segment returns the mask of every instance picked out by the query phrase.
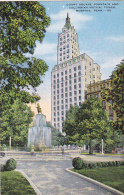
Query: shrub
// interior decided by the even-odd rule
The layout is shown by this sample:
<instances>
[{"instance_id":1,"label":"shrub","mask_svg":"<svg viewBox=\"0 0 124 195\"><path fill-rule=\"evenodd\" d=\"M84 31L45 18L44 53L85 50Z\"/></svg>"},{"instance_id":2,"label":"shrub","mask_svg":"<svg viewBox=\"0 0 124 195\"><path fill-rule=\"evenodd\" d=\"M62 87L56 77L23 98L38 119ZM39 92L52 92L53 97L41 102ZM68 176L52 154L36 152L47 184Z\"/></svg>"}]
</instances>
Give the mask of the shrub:
<instances>
[{"instance_id":1,"label":"shrub","mask_svg":"<svg viewBox=\"0 0 124 195\"><path fill-rule=\"evenodd\" d=\"M79 157L77 157L72 160L72 164L75 169L81 169L83 164L83 160Z\"/></svg>"},{"instance_id":2,"label":"shrub","mask_svg":"<svg viewBox=\"0 0 124 195\"><path fill-rule=\"evenodd\" d=\"M6 167L7 166L3 165L1 167L1 172L6 171Z\"/></svg>"},{"instance_id":3,"label":"shrub","mask_svg":"<svg viewBox=\"0 0 124 195\"><path fill-rule=\"evenodd\" d=\"M97 165L100 169L102 167L102 163L101 162L97 162Z\"/></svg>"},{"instance_id":4,"label":"shrub","mask_svg":"<svg viewBox=\"0 0 124 195\"><path fill-rule=\"evenodd\" d=\"M108 166L110 167L114 165L113 164L112 162L108 162Z\"/></svg>"},{"instance_id":5,"label":"shrub","mask_svg":"<svg viewBox=\"0 0 124 195\"><path fill-rule=\"evenodd\" d=\"M85 169L89 169L88 163L85 163L84 166Z\"/></svg>"},{"instance_id":6,"label":"shrub","mask_svg":"<svg viewBox=\"0 0 124 195\"><path fill-rule=\"evenodd\" d=\"M115 161L112 162L114 167L115 165L116 167L116 162Z\"/></svg>"},{"instance_id":7,"label":"shrub","mask_svg":"<svg viewBox=\"0 0 124 195\"><path fill-rule=\"evenodd\" d=\"M5 169L6 171L10 171L16 169L17 164L16 161L12 158L8 160L7 161L5 167Z\"/></svg>"}]
</instances>

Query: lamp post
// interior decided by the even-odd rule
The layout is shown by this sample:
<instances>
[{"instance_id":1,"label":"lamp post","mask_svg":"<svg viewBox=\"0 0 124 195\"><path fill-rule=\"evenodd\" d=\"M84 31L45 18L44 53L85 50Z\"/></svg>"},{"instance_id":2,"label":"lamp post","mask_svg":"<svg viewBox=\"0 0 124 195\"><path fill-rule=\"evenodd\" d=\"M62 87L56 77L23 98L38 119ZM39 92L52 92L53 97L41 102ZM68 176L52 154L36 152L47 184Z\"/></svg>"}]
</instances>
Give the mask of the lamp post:
<instances>
[{"instance_id":1,"label":"lamp post","mask_svg":"<svg viewBox=\"0 0 124 195\"><path fill-rule=\"evenodd\" d=\"M103 150L104 148L104 143L102 138L102 154L104 154Z\"/></svg>"}]
</instances>

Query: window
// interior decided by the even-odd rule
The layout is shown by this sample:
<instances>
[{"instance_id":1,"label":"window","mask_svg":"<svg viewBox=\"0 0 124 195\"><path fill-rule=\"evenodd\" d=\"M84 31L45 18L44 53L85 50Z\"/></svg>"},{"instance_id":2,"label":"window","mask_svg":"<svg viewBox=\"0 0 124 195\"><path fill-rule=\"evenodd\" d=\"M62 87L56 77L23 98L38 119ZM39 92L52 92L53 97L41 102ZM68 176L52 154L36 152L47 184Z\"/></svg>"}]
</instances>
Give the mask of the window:
<instances>
[{"instance_id":1,"label":"window","mask_svg":"<svg viewBox=\"0 0 124 195\"><path fill-rule=\"evenodd\" d=\"M59 90L57 90L57 94L59 94Z\"/></svg>"},{"instance_id":2,"label":"window","mask_svg":"<svg viewBox=\"0 0 124 195\"><path fill-rule=\"evenodd\" d=\"M79 88L81 88L81 84L79 84Z\"/></svg>"},{"instance_id":3,"label":"window","mask_svg":"<svg viewBox=\"0 0 124 195\"><path fill-rule=\"evenodd\" d=\"M89 64L91 67L91 62Z\"/></svg>"},{"instance_id":4,"label":"window","mask_svg":"<svg viewBox=\"0 0 124 195\"><path fill-rule=\"evenodd\" d=\"M56 78L56 75L53 75L53 78Z\"/></svg>"},{"instance_id":5,"label":"window","mask_svg":"<svg viewBox=\"0 0 124 195\"><path fill-rule=\"evenodd\" d=\"M59 112L57 112L58 117L59 116Z\"/></svg>"},{"instance_id":6,"label":"window","mask_svg":"<svg viewBox=\"0 0 124 195\"><path fill-rule=\"evenodd\" d=\"M71 69L69 69L69 73L71 73Z\"/></svg>"},{"instance_id":7,"label":"window","mask_svg":"<svg viewBox=\"0 0 124 195\"><path fill-rule=\"evenodd\" d=\"M56 111L56 107L54 107L54 111Z\"/></svg>"},{"instance_id":8,"label":"window","mask_svg":"<svg viewBox=\"0 0 124 195\"><path fill-rule=\"evenodd\" d=\"M57 88L59 88L59 84L57 84Z\"/></svg>"},{"instance_id":9,"label":"window","mask_svg":"<svg viewBox=\"0 0 124 195\"><path fill-rule=\"evenodd\" d=\"M60 118L63 120L61 121L64 121L64 117Z\"/></svg>"},{"instance_id":10,"label":"window","mask_svg":"<svg viewBox=\"0 0 124 195\"><path fill-rule=\"evenodd\" d=\"M76 77L76 73L74 73L74 77Z\"/></svg>"},{"instance_id":11,"label":"window","mask_svg":"<svg viewBox=\"0 0 124 195\"><path fill-rule=\"evenodd\" d=\"M61 98L63 98L63 94L61 94Z\"/></svg>"},{"instance_id":12,"label":"window","mask_svg":"<svg viewBox=\"0 0 124 195\"><path fill-rule=\"evenodd\" d=\"M74 83L78 82L77 81L77 79L74 79Z\"/></svg>"},{"instance_id":13,"label":"window","mask_svg":"<svg viewBox=\"0 0 124 195\"><path fill-rule=\"evenodd\" d=\"M69 86L69 90L72 90L72 88L73 87Z\"/></svg>"},{"instance_id":14,"label":"window","mask_svg":"<svg viewBox=\"0 0 124 195\"><path fill-rule=\"evenodd\" d=\"M60 61L62 61L62 58L60 58Z\"/></svg>"},{"instance_id":15,"label":"window","mask_svg":"<svg viewBox=\"0 0 124 195\"><path fill-rule=\"evenodd\" d=\"M66 86L65 91L66 93L68 88Z\"/></svg>"},{"instance_id":16,"label":"window","mask_svg":"<svg viewBox=\"0 0 124 195\"><path fill-rule=\"evenodd\" d=\"M77 95L77 91L74 91L74 95Z\"/></svg>"},{"instance_id":17,"label":"window","mask_svg":"<svg viewBox=\"0 0 124 195\"><path fill-rule=\"evenodd\" d=\"M61 76L63 76L63 72L61 72Z\"/></svg>"},{"instance_id":18,"label":"window","mask_svg":"<svg viewBox=\"0 0 124 195\"><path fill-rule=\"evenodd\" d=\"M56 89L56 88L55 84L53 88Z\"/></svg>"},{"instance_id":19,"label":"window","mask_svg":"<svg viewBox=\"0 0 124 195\"><path fill-rule=\"evenodd\" d=\"M59 79L57 79L57 83L59 83Z\"/></svg>"},{"instance_id":20,"label":"window","mask_svg":"<svg viewBox=\"0 0 124 195\"><path fill-rule=\"evenodd\" d=\"M99 86L97 86L97 90L99 90Z\"/></svg>"},{"instance_id":21,"label":"window","mask_svg":"<svg viewBox=\"0 0 124 195\"><path fill-rule=\"evenodd\" d=\"M90 88L90 92L92 92L92 88Z\"/></svg>"},{"instance_id":22,"label":"window","mask_svg":"<svg viewBox=\"0 0 124 195\"><path fill-rule=\"evenodd\" d=\"M101 90L102 89L102 85L100 85Z\"/></svg>"},{"instance_id":23,"label":"window","mask_svg":"<svg viewBox=\"0 0 124 195\"><path fill-rule=\"evenodd\" d=\"M69 84L71 84L71 80L69 80Z\"/></svg>"},{"instance_id":24,"label":"window","mask_svg":"<svg viewBox=\"0 0 124 195\"><path fill-rule=\"evenodd\" d=\"M60 42L60 45L62 45L62 42Z\"/></svg>"},{"instance_id":25,"label":"window","mask_svg":"<svg viewBox=\"0 0 124 195\"><path fill-rule=\"evenodd\" d=\"M109 87L109 83L107 83L107 87Z\"/></svg>"},{"instance_id":26,"label":"window","mask_svg":"<svg viewBox=\"0 0 124 195\"><path fill-rule=\"evenodd\" d=\"M59 104L59 101L57 101L57 104Z\"/></svg>"},{"instance_id":27,"label":"window","mask_svg":"<svg viewBox=\"0 0 124 195\"><path fill-rule=\"evenodd\" d=\"M69 49L68 48L67 53L69 53Z\"/></svg>"},{"instance_id":28,"label":"window","mask_svg":"<svg viewBox=\"0 0 124 195\"><path fill-rule=\"evenodd\" d=\"M61 104L63 104L63 100L61 100Z\"/></svg>"},{"instance_id":29,"label":"window","mask_svg":"<svg viewBox=\"0 0 124 195\"><path fill-rule=\"evenodd\" d=\"M85 69L86 71L86 67L85 65Z\"/></svg>"},{"instance_id":30,"label":"window","mask_svg":"<svg viewBox=\"0 0 124 195\"><path fill-rule=\"evenodd\" d=\"M72 96L72 92L69 92L69 96Z\"/></svg>"},{"instance_id":31,"label":"window","mask_svg":"<svg viewBox=\"0 0 124 195\"><path fill-rule=\"evenodd\" d=\"M78 76L81 76L81 72L78 72Z\"/></svg>"},{"instance_id":32,"label":"window","mask_svg":"<svg viewBox=\"0 0 124 195\"><path fill-rule=\"evenodd\" d=\"M65 82L65 86L67 86L67 82Z\"/></svg>"},{"instance_id":33,"label":"window","mask_svg":"<svg viewBox=\"0 0 124 195\"><path fill-rule=\"evenodd\" d=\"M62 111L61 114L64 115L64 111Z\"/></svg>"},{"instance_id":34,"label":"window","mask_svg":"<svg viewBox=\"0 0 124 195\"><path fill-rule=\"evenodd\" d=\"M67 34L67 37L69 37L69 34Z\"/></svg>"},{"instance_id":35,"label":"window","mask_svg":"<svg viewBox=\"0 0 124 195\"><path fill-rule=\"evenodd\" d=\"M69 101L72 102L72 98L70 98Z\"/></svg>"},{"instance_id":36,"label":"window","mask_svg":"<svg viewBox=\"0 0 124 195\"><path fill-rule=\"evenodd\" d=\"M54 116L56 116L56 113L54 111Z\"/></svg>"},{"instance_id":37,"label":"window","mask_svg":"<svg viewBox=\"0 0 124 195\"><path fill-rule=\"evenodd\" d=\"M54 84L56 84L56 80L54 80Z\"/></svg>"},{"instance_id":38,"label":"window","mask_svg":"<svg viewBox=\"0 0 124 195\"><path fill-rule=\"evenodd\" d=\"M54 101L56 98L56 96L54 96Z\"/></svg>"},{"instance_id":39,"label":"window","mask_svg":"<svg viewBox=\"0 0 124 195\"><path fill-rule=\"evenodd\" d=\"M63 87L61 90L61 93L63 93Z\"/></svg>"},{"instance_id":40,"label":"window","mask_svg":"<svg viewBox=\"0 0 124 195\"><path fill-rule=\"evenodd\" d=\"M67 80L67 76L65 76L65 80Z\"/></svg>"},{"instance_id":41,"label":"window","mask_svg":"<svg viewBox=\"0 0 124 195\"><path fill-rule=\"evenodd\" d=\"M103 99L102 104L105 108L106 106L106 101L104 100Z\"/></svg>"},{"instance_id":42,"label":"window","mask_svg":"<svg viewBox=\"0 0 124 195\"><path fill-rule=\"evenodd\" d=\"M65 99L65 102L68 103L68 99Z\"/></svg>"},{"instance_id":43,"label":"window","mask_svg":"<svg viewBox=\"0 0 124 195\"><path fill-rule=\"evenodd\" d=\"M69 58L69 55L67 55L67 58Z\"/></svg>"},{"instance_id":44,"label":"window","mask_svg":"<svg viewBox=\"0 0 124 195\"><path fill-rule=\"evenodd\" d=\"M54 107L56 104L56 102L54 102Z\"/></svg>"},{"instance_id":45,"label":"window","mask_svg":"<svg viewBox=\"0 0 124 195\"><path fill-rule=\"evenodd\" d=\"M67 74L67 70L66 69L65 74Z\"/></svg>"},{"instance_id":46,"label":"window","mask_svg":"<svg viewBox=\"0 0 124 195\"><path fill-rule=\"evenodd\" d=\"M69 48L69 44L68 43L67 48Z\"/></svg>"},{"instance_id":47,"label":"window","mask_svg":"<svg viewBox=\"0 0 124 195\"><path fill-rule=\"evenodd\" d=\"M59 73L58 72L57 77L59 77Z\"/></svg>"},{"instance_id":48,"label":"window","mask_svg":"<svg viewBox=\"0 0 124 195\"><path fill-rule=\"evenodd\" d=\"M68 109L68 105L65 105L65 108Z\"/></svg>"},{"instance_id":49,"label":"window","mask_svg":"<svg viewBox=\"0 0 124 195\"><path fill-rule=\"evenodd\" d=\"M80 78L79 76L78 81L81 82L81 77Z\"/></svg>"},{"instance_id":50,"label":"window","mask_svg":"<svg viewBox=\"0 0 124 195\"><path fill-rule=\"evenodd\" d=\"M63 83L61 83L61 87L63 87Z\"/></svg>"},{"instance_id":51,"label":"window","mask_svg":"<svg viewBox=\"0 0 124 195\"><path fill-rule=\"evenodd\" d=\"M81 100L81 96L79 96L79 100Z\"/></svg>"},{"instance_id":52,"label":"window","mask_svg":"<svg viewBox=\"0 0 124 195\"><path fill-rule=\"evenodd\" d=\"M63 50L64 49L67 47L63 46Z\"/></svg>"},{"instance_id":53,"label":"window","mask_svg":"<svg viewBox=\"0 0 124 195\"><path fill-rule=\"evenodd\" d=\"M79 106L81 106L81 102L79 102Z\"/></svg>"},{"instance_id":54,"label":"window","mask_svg":"<svg viewBox=\"0 0 124 195\"><path fill-rule=\"evenodd\" d=\"M81 94L81 90L79 90L79 94Z\"/></svg>"},{"instance_id":55,"label":"window","mask_svg":"<svg viewBox=\"0 0 124 195\"><path fill-rule=\"evenodd\" d=\"M69 79L71 79L71 75L69 75Z\"/></svg>"},{"instance_id":56,"label":"window","mask_svg":"<svg viewBox=\"0 0 124 195\"><path fill-rule=\"evenodd\" d=\"M54 118L54 123L56 120L56 118Z\"/></svg>"},{"instance_id":57,"label":"window","mask_svg":"<svg viewBox=\"0 0 124 195\"><path fill-rule=\"evenodd\" d=\"M64 109L64 106L62 104L61 109Z\"/></svg>"},{"instance_id":58,"label":"window","mask_svg":"<svg viewBox=\"0 0 124 195\"><path fill-rule=\"evenodd\" d=\"M96 91L96 87L94 87L94 91Z\"/></svg>"},{"instance_id":59,"label":"window","mask_svg":"<svg viewBox=\"0 0 124 195\"><path fill-rule=\"evenodd\" d=\"M77 106L77 103L74 103L74 106Z\"/></svg>"},{"instance_id":60,"label":"window","mask_svg":"<svg viewBox=\"0 0 124 195\"><path fill-rule=\"evenodd\" d=\"M97 70L99 70L99 67L97 65Z\"/></svg>"},{"instance_id":61,"label":"window","mask_svg":"<svg viewBox=\"0 0 124 195\"><path fill-rule=\"evenodd\" d=\"M77 89L77 87L78 86L74 85L74 89Z\"/></svg>"},{"instance_id":62,"label":"window","mask_svg":"<svg viewBox=\"0 0 124 195\"><path fill-rule=\"evenodd\" d=\"M74 71L76 71L76 67L74 67Z\"/></svg>"},{"instance_id":63,"label":"window","mask_svg":"<svg viewBox=\"0 0 124 195\"><path fill-rule=\"evenodd\" d=\"M57 99L59 99L59 95L57 95Z\"/></svg>"},{"instance_id":64,"label":"window","mask_svg":"<svg viewBox=\"0 0 124 195\"><path fill-rule=\"evenodd\" d=\"M60 56L62 56L62 53L60 53Z\"/></svg>"},{"instance_id":65,"label":"window","mask_svg":"<svg viewBox=\"0 0 124 195\"><path fill-rule=\"evenodd\" d=\"M77 101L77 97L74 97L74 101Z\"/></svg>"},{"instance_id":66,"label":"window","mask_svg":"<svg viewBox=\"0 0 124 195\"><path fill-rule=\"evenodd\" d=\"M62 51L62 48L60 48L60 51Z\"/></svg>"},{"instance_id":67,"label":"window","mask_svg":"<svg viewBox=\"0 0 124 195\"><path fill-rule=\"evenodd\" d=\"M59 110L59 106L57 106L57 110Z\"/></svg>"},{"instance_id":68,"label":"window","mask_svg":"<svg viewBox=\"0 0 124 195\"><path fill-rule=\"evenodd\" d=\"M65 97L67 97L67 93L65 93Z\"/></svg>"},{"instance_id":69,"label":"window","mask_svg":"<svg viewBox=\"0 0 124 195\"><path fill-rule=\"evenodd\" d=\"M55 95L55 91L53 91L54 96Z\"/></svg>"},{"instance_id":70,"label":"window","mask_svg":"<svg viewBox=\"0 0 124 195\"><path fill-rule=\"evenodd\" d=\"M79 70L81 70L81 66L79 64L78 69Z\"/></svg>"},{"instance_id":71,"label":"window","mask_svg":"<svg viewBox=\"0 0 124 195\"><path fill-rule=\"evenodd\" d=\"M87 80L85 77L85 82Z\"/></svg>"},{"instance_id":72,"label":"window","mask_svg":"<svg viewBox=\"0 0 124 195\"><path fill-rule=\"evenodd\" d=\"M61 81L63 81L63 77L62 76Z\"/></svg>"}]
</instances>

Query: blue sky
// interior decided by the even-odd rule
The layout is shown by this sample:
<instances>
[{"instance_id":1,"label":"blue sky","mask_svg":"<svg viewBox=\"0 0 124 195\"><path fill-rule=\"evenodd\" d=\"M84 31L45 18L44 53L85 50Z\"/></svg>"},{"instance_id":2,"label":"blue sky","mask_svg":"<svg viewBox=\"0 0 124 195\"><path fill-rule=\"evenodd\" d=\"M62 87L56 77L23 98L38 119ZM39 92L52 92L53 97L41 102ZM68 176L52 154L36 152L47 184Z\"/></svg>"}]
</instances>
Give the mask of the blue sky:
<instances>
[{"instance_id":1,"label":"blue sky","mask_svg":"<svg viewBox=\"0 0 124 195\"><path fill-rule=\"evenodd\" d=\"M63 27L65 23L65 19L68 12L71 19L71 23L75 28L78 35L78 41L80 49L80 54L85 53L91 57L94 61L99 64L101 68L102 80L109 78L109 77L116 66L124 57L124 14L123 16L124 10L124 1L114 1L112 2L120 4L116 6L116 9L112 9L111 12L106 11L102 12L94 12L93 10L90 12L78 12L74 9L70 9L66 4L77 3L79 6L79 3L98 3L98 1L92 1L93 2L87 1L59 1L61 2L53 1L42 1L41 4L46 8L46 12L48 16L50 16L51 20L51 24L46 30L46 34L44 39L41 44L37 42L37 46L34 53L35 57L43 59L47 64L49 66L49 70L48 70L43 78L44 83L40 85L37 89L37 93L41 96L41 100L39 102L41 106L43 113L47 116L47 120L51 120L51 71L53 67L57 64L57 53L58 33L61 33ZM107 3L107 1L99 1L101 3Z\"/></svg>"}]
</instances>

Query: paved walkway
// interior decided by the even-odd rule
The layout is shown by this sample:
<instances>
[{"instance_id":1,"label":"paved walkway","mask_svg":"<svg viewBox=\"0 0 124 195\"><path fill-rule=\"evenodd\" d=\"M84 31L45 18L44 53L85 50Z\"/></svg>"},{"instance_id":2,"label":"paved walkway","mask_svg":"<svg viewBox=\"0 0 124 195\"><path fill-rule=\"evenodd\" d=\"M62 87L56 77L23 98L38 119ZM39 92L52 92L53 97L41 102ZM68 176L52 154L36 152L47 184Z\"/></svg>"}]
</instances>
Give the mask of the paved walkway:
<instances>
[{"instance_id":1,"label":"paved walkway","mask_svg":"<svg viewBox=\"0 0 124 195\"><path fill-rule=\"evenodd\" d=\"M72 161L71 157L67 155L62 157L61 155L55 156L38 155L34 156L21 154L9 156L4 157L0 159L2 163L2 164L9 158L15 158L17 162L17 169L19 169L26 173L27 175L40 191L43 195L72 195L70 194L77 195L101 195L105 194L107 195L111 195L114 193L112 193L107 190L106 190L99 186L89 182L75 175L69 173L64 170L67 168L72 167ZM90 161L90 160L95 161L99 159L100 159L101 162L101 158L98 156L92 156L81 155L83 159ZM122 160L123 156L122 157L114 159L115 160ZM104 160L104 162L106 158L104 155ZM72 157L76 156L74 155L74 153Z\"/></svg>"},{"instance_id":2,"label":"paved walkway","mask_svg":"<svg viewBox=\"0 0 124 195\"><path fill-rule=\"evenodd\" d=\"M105 194L107 195L111 195L113 194L104 189L85 180L69 173L64 170L72 166L72 161L70 160L52 160L44 161L46 160L36 161L27 160L19 161L18 159L18 164L17 169L19 169L23 170L34 183L43 195L67 195L71 194L76 195L101 195Z\"/></svg>"}]
</instances>

